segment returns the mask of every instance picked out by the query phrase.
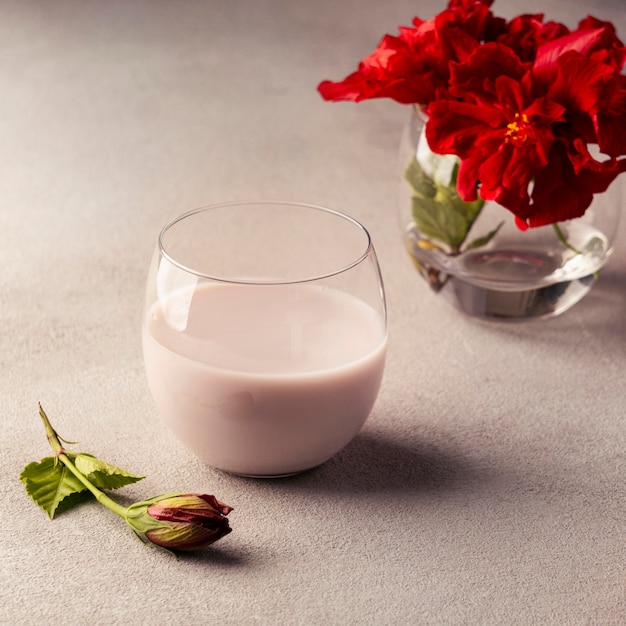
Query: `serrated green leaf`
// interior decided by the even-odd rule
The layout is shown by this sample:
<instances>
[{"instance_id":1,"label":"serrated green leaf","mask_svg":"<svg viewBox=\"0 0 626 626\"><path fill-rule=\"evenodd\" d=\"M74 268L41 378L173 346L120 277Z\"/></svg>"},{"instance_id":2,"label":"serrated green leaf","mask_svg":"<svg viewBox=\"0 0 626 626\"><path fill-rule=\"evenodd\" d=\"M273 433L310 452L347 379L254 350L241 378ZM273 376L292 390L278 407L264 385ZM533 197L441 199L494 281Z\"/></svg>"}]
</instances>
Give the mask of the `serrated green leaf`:
<instances>
[{"instance_id":1,"label":"serrated green leaf","mask_svg":"<svg viewBox=\"0 0 626 626\"><path fill-rule=\"evenodd\" d=\"M434 199L414 197L412 201L412 211L415 224L422 235L449 245L455 249L463 243L467 228L466 222L455 210L450 210L449 206Z\"/></svg>"},{"instance_id":2,"label":"serrated green leaf","mask_svg":"<svg viewBox=\"0 0 626 626\"><path fill-rule=\"evenodd\" d=\"M458 166L454 171L451 182L449 186L439 185L425 173L415 157L413 158L405 173L405 178L413 189L412 208L412 214L416 227L424 236L447 245L455 252L459 251L466 238L471 227L480 213L484 203L481 199L471 202L464 202L458 194L456 187L456 180L458 172Z\"/></svg>"},{"instance_id":3,"label":"serrated green leaf","mask_svg":"<svg viewBox=\"0 0 626 626\"><path fill-rule=\"evenodd\" d=\"M92 482L98 489L116 489L139 481L145 477L135 475L123 469L107 463L89 454L84 453L80 453L75 456L74 461L76 468Z\"/></svg>"},{"instance_id":4,"label":"serrated green leaf","mask_svg":"<svg viewBox=\"0 0 626 626\"><path fill-rule=\"evenodd\" d=\"M412 201L412 214L415 225L420 232L422 236L449 246L452 252L457 252L464 239L465 227L465 223L454 213L446 214L439 203L435 202L429 202L415 196Z\"/></svg>"},{"instance_id":5,"label":"serrated green leaf","mask_svg":"<svg viewBox=\"0 0 626 626\"><path fill-rule=\"evenodd\" d=\"M67 496L60 501L55 511L55 517L81 504L94 500L93 495L86 489L80 492L73 493Z\"/></svg>"},{"instance_id":6,"label":"serrated green leaf","mask_svg":"<svg viewBox=\"0 0 626 626\"><path fill-rule=\"evenodd\" d=\"M33 499L48 515L52 519L63 501L67 498L86 490L83 484L61 463L54 457L46 457L39 462L33 462L26 466L20 475L20 479L25 483L27 492ZM61 510L67 509L67 502Z\"/></svg>"}]
</instances>

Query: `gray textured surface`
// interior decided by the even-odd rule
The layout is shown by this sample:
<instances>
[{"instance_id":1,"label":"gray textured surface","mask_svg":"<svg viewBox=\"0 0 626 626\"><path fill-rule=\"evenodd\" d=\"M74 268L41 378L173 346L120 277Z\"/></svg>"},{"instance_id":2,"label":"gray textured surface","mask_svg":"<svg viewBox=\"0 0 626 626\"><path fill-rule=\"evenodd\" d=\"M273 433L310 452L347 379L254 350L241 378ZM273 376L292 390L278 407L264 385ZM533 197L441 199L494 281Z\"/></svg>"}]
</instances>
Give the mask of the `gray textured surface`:
<instances>
[{"instance_id":1,"label":"gray textured surface","mask_svg":"<svg viewBox=\"0 0 626 626\"><path fill-rule=\"evenodd\" d=\"M318 624L620 624L626 613L625 573L626 467L625 454L626 224L622 223L618 251L589 297L559 319L519 326L488 326L463 317L425 289L402 251L393 202L396 148L406 112L392 103L327 104L314 91L320 79L341 77L387 33L417 14L426 18L444 6L436 2L333 0L312 2L225 0L198 2L9 1L0 2L0 294L0 406L3 428L0 440L0 623L22 624ZM353 214L369 227L378 251L388 293L390 324L388 367L379 400L361 435L339 456L317 470L289 480L255 481L226 476L195 461L161 426L148 393L142 366L139 327L146 270L160 226L179 212L214 202L242 198L279 198L323 204ZM49 454L36 409L40 400L61 434L86 450L148 478L124 491L129 501L172 490L210 492L231 505L233 533L207 551L176 560L142 546L113 514L91 504L50 521L27 497L17 478L24 464ZM571 24L589 12L614 21L626 38L623 0L574 2L528 0L523 7ZM512 0L499 0L495 11L510 16L520 12Z\"/></svg>"}]
</instances>

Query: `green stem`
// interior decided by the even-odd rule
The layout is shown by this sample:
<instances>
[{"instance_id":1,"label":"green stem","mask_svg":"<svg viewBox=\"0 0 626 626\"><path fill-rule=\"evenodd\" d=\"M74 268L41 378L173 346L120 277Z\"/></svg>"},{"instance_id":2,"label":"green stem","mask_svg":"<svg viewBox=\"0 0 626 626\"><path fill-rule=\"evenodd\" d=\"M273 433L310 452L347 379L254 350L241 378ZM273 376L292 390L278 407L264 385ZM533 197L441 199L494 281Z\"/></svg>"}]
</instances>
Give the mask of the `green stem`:
<instances>
[{"instance_id":1,"label":"green stem","mask_svg":"<svg viewBox=\"0 0 626 626\"><path fill-rule=\"evenodd\" d=\"M560 242L567 248L571 250L577 254L582 254L582 252L570 244L567 240L558 223L553 223L553 227Z\"/></svg>"},{"instance_id":2,"label":"green stem","mask_svg":"<svg viewBox=\"0 0 626 626\"><path fill-rule=\"evenodd\" d=\"M39 405L39 412L45 428L47 438L58 460L63 463L76 478L93 494L97 501L124 519L127 520L127 509L116 502L92 484L78 469L67 455L62 445L58 435L51 425L41 405Z\"/></svg>"},{"instance_id":3,"label":"green stem","mask_svg":"<svg viewBox=\"0 0 626 626\"><path fill-rule=\"evenodd\" d=\"M116 502L97 488L79 471L71 460L65 453L61 453L58 458L82 484L93 494L97 501L124 519L126 519L126 508Z\"/></svg>"}]
</instances>

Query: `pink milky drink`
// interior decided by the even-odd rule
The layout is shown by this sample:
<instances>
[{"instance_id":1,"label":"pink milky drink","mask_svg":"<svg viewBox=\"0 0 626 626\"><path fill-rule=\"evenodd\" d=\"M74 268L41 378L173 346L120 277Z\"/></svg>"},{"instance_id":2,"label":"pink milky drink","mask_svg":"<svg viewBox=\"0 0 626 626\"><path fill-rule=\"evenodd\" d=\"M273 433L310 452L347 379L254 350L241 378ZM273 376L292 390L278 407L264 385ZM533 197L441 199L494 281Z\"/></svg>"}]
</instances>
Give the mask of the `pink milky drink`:
<instances>
[{"instance_id":1,"label":"pink milky drink","mask_svg":"<svg viewBox=\"0 0 626 626\"><path fill-rule=\"evenodd\" d=\"M312 206L281 203L244 203L209 207L178 218L162 231L149 278L143 328L143 345L148 384L161 417L183 444L211 466L233 473L252 476L279 476L299 472L324 463L351 441L365 422L375 402L383 376L386 344L386 320L383 288L373 248L364 227L342 214Z\"/></svg>"}]
</instances>

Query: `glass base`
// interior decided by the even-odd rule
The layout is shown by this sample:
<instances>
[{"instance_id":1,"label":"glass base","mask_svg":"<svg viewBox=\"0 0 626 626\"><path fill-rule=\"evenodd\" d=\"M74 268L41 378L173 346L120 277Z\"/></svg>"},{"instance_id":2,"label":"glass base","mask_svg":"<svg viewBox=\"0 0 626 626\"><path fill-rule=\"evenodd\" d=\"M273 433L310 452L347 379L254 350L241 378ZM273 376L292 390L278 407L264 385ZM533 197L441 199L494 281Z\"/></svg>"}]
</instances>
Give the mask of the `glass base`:
<instances>
[{"instance_id":1,"label":"glass base","mask_svg":"<svg viewBox=\"0 0 626 626\"><path fill-rule=\"evenodd\" d=\"M241 478L262 479L278 479L289 478L303 474L319 467L319 464L314 466L299 470L283 473L272 474L240 472L223 470L227 474Z\"/></svg>"},{"instance_id":2,"label":"glass base","mask_svg":"<svg viewBox=\"0 0 626 626\"><path fill-rule=\"evenodd\" d=\"M449 277L447 284L441 293L447 299L458 309L471 316L488 320L514 322L553 317L562 313L571 307L584 297L591 288L596 279L596 274L574 280L561 282L532 289L516 290L503 290L475 285L454 277Z\"/></svg>"},{"instance_id":3,"label":"glass base","mask_svg":"<svg viewBox=\"0 0 626 626\"><path fill-rule=\"evenodd\" d=\"M458 255L445 255L421 249L419 236L414 229L408 229L405 239L408 253L420 273L427 281L431 289L467 315L488 320L516 322L533 319L554 317L569 309L589 292L608 257L606 246L597 247L600 237L595 233L588 237L580 254L565 249L558 241L556 246L537 247L513 245L468 251Z\"/></svg>"}]
</instances>

